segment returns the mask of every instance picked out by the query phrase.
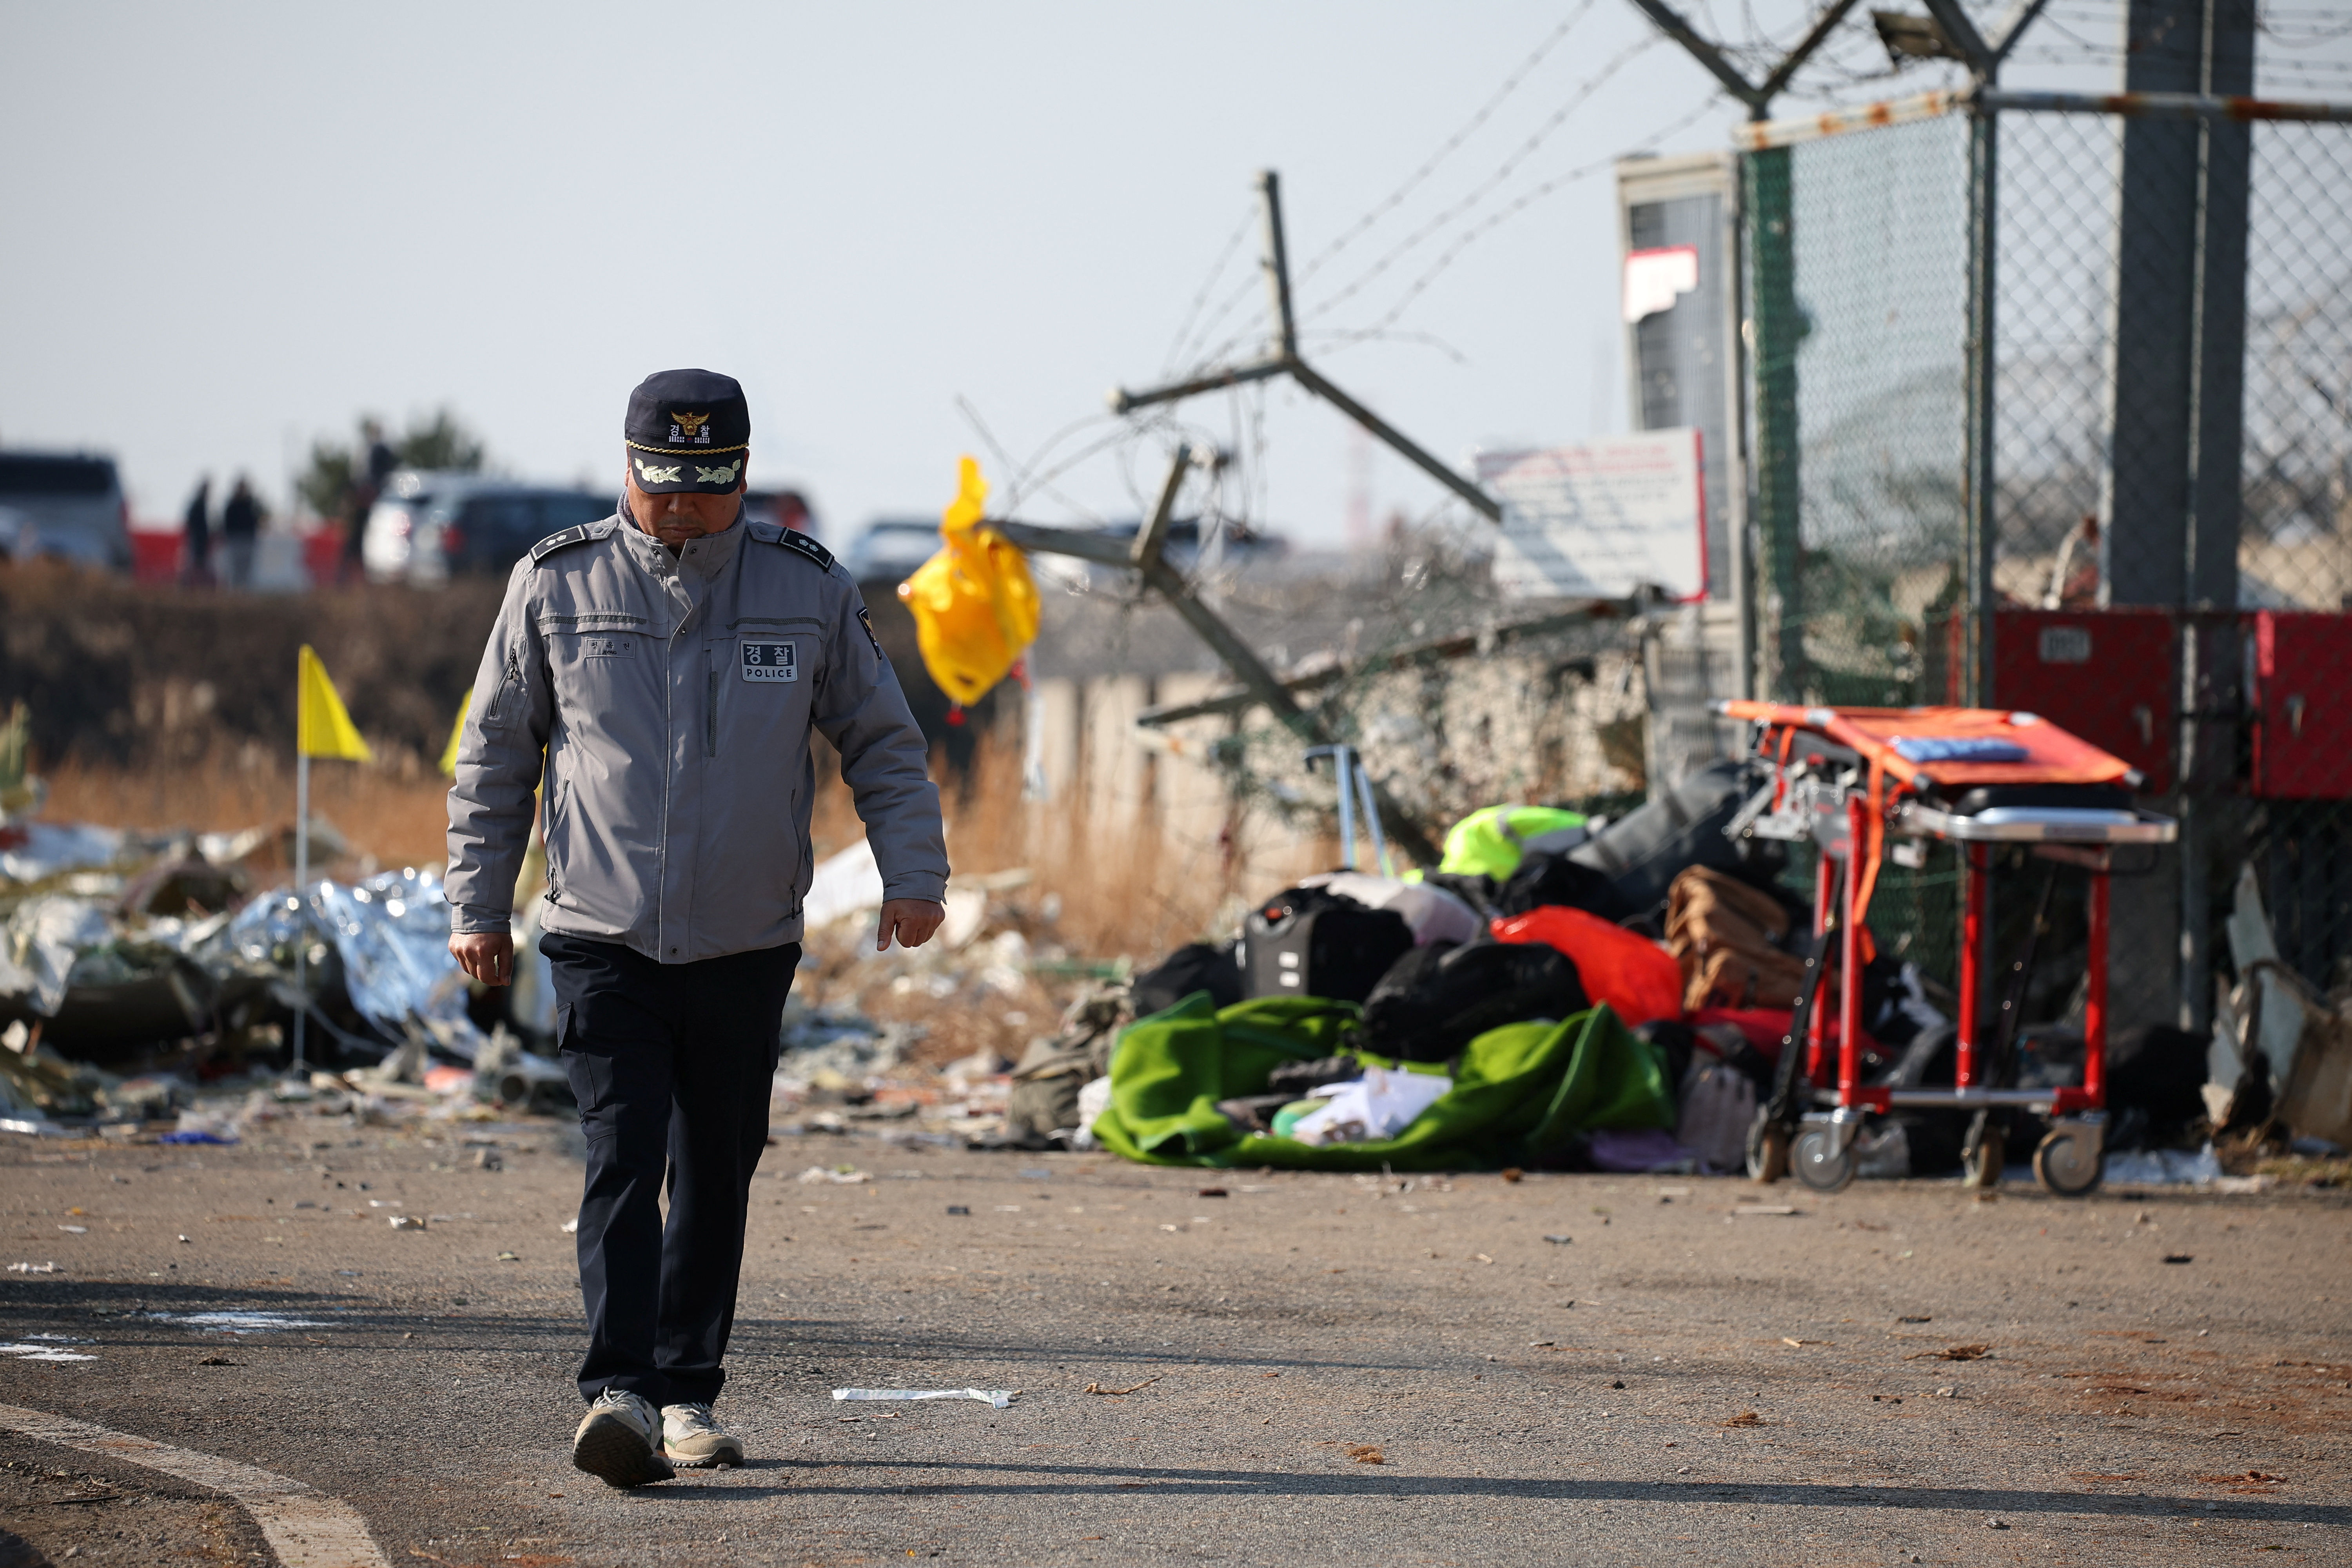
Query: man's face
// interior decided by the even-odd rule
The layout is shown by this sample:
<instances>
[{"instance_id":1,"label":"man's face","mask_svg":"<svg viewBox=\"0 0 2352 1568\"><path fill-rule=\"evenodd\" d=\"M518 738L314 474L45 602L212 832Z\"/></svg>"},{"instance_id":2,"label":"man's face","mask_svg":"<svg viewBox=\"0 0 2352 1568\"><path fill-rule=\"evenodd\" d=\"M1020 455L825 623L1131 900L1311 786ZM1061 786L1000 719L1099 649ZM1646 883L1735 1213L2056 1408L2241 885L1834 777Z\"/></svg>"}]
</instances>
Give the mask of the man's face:
<instances>
[{"instance_id":1,"label":"man's face","mask_svg":"<svg viewBox=\"0 0 2352 1568\"><path fill-rule=\"evenodd\" d=\"M640 489L634 473L625 469L625 492L634 521L643 530L674 550L695 539L725 531L737 519L745 485L741 483L725 494L679 492L654 495Z\"/></svg>"}]
</instances>

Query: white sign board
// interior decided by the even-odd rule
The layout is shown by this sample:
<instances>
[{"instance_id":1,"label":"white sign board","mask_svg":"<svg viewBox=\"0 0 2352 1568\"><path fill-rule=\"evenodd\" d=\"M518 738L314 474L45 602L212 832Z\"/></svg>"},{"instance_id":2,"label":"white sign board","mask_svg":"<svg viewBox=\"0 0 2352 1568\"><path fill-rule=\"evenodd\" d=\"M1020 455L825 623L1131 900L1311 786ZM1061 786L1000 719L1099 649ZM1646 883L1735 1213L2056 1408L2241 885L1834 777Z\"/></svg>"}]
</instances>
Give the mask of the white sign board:
<instances>
[{"instance_id":1,"label":"white sign board","mask_svg":"<svg viewBox=\"0 0 2352 1568\"><path fill-rule=\"evenodd\" d=\"M1696 599L1706 591L1706 525L1699 430L1676 427L1533 450L1480 453L1477 476L1503 505L1503 528L1494 562L1495 582L1507 598L1622 597L1651 588L1676 600Z\"/></svg>"}]
</instances>

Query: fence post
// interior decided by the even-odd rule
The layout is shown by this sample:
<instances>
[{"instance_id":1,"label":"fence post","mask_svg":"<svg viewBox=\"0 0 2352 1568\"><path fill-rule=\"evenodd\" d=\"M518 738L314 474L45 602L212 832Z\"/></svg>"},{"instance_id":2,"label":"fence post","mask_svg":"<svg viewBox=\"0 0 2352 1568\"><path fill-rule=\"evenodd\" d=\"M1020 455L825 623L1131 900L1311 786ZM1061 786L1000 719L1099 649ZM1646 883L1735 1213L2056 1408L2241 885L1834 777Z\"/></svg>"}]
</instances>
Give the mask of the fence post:
<instances>
[{"instance_id":1,"label":"fence post","mask_svg":"<svg viewBox=\"0 0 2352 1568\"><path fill-rule=\"evenodd\" d=\"M1967 455L1963 483L1966 633L1963 644L1963 701L1969 707L1988 707L1994 702L1992 649L1995 595L1993 571L1997 542L1995 443L1997 353L1996 312L1998 295L1998 110L1979 103L1970 117L1967 384Z\"/></svg>"},{"instance_id":2,"label":"fence post","mask_svg":"<svg viewBox=\"0 0 2352 1568\"><path fill-rule=\"evenodd\" d=\"M1754 512L1764 588L1762 608L1770 626L1770 663L1763 686L1776 698L1802 701L1811 674L1804 646L1796 355L1803 326L1796 300L1790 153L1782 146L1749 153L1742 158L1752 287L1748 337L1756 386Z\"/></svg>"}]
</instances>

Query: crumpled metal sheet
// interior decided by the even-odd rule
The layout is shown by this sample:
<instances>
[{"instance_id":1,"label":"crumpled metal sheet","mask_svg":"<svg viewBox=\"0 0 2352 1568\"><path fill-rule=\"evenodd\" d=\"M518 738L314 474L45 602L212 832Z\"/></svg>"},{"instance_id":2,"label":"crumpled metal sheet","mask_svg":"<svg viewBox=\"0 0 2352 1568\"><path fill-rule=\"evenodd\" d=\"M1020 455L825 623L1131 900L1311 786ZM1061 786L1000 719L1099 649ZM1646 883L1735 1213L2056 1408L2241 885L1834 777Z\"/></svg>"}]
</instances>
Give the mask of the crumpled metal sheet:
<instances>
[{"instance_id":1,"label":"crumpled metal sheet","mask_svg":"<svg viewBox=\"0 0 2352 1568\"><path fill-rule=\"evenodd\" d=\"M89 824L31 821L10 824L0 842L0 875L18 882L35 882L72 870L111 866L123 852L126 837L121 830Z\"/></svg>"},{"instance_id":2,"label":"crumpled metal sheet","mask_svg":"<svg viewBox=\"0 0 2352 1568\"><path fill-rule=\"evenodd\" d=\"M5 961L0 961L0 994L28 995L33 1011L43 1016L54 1016L63 1002L76 962L85 951L110 944L116 935L106 902L63 894L47 894L29 899L16 910L7 922Z\"/></svg>"},{"instance_id":3,"label":"crumpled metal sheet","mask_svg":"<svg viewBox=\"0 0 2352 1568\"><path fill-rule=\"evenodd\" d=\"M469 1061L485 1040L467 1014L467 979L447 950L450 915L438 877L411 868L378 874L354 886L321 879L299 900L288 889L278 889L249 902L230 925L226 937L236 956L248 963L268 964L303 938L331 942L342 963L344 984L355 1010L392 1037L402 1038L412 1020L451 1053Z\"/></svg>"}]
</instances>

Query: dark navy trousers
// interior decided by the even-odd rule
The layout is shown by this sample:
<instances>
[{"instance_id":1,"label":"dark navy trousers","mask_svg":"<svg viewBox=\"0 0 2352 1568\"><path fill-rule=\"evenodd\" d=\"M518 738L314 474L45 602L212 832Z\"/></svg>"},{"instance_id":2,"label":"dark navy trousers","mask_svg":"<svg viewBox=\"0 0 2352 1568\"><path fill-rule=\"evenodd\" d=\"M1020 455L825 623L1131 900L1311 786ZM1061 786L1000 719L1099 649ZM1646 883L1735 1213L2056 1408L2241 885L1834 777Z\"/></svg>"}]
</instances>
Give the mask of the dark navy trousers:
<instances>
[{"instance_id":1,"label":"dark navy trousers","mask_svg":"<svg viewBox=\"0 0 2352 1568\"><path fill-rule=\"evenodd\" d=\"M591 1403L608 1387L635 1393L655 1404L709 1403L719 1395L735 1310L751 1182L767 1141L771 1087L780 1050L780 1019L802 951L798 943L683 964L663 965L624 945L547 933L539 945L552 964L560 1047L586 1139L586 1173L576 1241L591 1343L577 1384ZM666 1224L659 1205L666 1186L669 1205Z\"/></svg>"}]
</instances>

